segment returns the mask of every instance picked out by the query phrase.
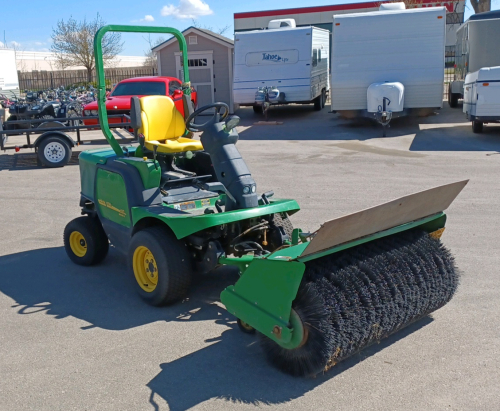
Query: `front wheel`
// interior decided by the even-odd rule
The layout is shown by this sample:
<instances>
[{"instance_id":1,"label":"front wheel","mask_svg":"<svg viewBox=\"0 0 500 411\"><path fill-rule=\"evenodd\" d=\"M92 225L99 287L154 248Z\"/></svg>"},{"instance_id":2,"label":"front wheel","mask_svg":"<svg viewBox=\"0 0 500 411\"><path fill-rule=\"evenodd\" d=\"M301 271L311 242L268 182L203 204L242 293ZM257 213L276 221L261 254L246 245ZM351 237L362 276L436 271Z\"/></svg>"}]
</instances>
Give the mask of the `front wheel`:
<instances>
[{"instance_id":1,"label":"front wheel","mask_svg":"<svg viewBox=\"0 0 500 411\"><path fill-rule=\"evenodd\" d=\"M168 231L161 226L147 228L136 233L132 238L128 254L129 266L135 280L136 288L141 297L151 305L158 306L169 304L184 298L188 292L192 276L192 268L190 256L184 244L178 240Z\"/></svg>"},{"instance_id":2,"label":"front wheel","mask_svg":"<svg viewBox=\"0 0 500 411\"><path fill-rule=\"evenodd\" d=\"M97 264L105 258L109 249L109 242L105 232L98 218L97 217L83 216L70 221L65 228L63 237L65 250L69 258L76 264L86 266Z\"/></svg>"},{"instance_id":3,"label":"front wheel","mask_svg":"<svg viewBox=\"0 0 500 411\"><path fill-rule=\"evenodd\" d=\"M57 167L63 167L68 163L71 156L71 149L68 143L64 138L57 136L50 136L43 140L39 146L37 155L39 160L44 166L52 168Z\"/></svg>"}]
</instances>

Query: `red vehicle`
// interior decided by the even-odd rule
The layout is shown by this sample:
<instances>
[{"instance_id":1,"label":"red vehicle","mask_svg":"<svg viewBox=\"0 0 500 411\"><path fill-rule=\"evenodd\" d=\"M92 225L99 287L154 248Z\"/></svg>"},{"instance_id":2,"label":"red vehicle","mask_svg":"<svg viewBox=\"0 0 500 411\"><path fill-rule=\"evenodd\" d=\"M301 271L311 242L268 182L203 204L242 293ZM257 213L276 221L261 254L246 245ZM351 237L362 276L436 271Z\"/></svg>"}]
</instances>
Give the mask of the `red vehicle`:
<instances>
[{"instance_id":1,"label":"red vehicle","mask_svg":"<svg viewBox=\"0 0 500 411\"><path fill-rule=\"evenodd\" d=\"M136 96L140 97L150 95L165 95L172 98L178 111L184 116L183 94L180 80L172 77L159 76L157 77L140 77L123 80L116 85L107 98L106 107L108 115L130 114L131 97ZM97 100L86 105L83 110L83 116L97 116ZM192 87L191 95L191 99L193 106L193 110L197 105L197 96L196 91ZM98 124L98 119L88 119L83 121L85 125L93 125ZM109 123L118 123L122 122L121 117L109 118Z\"/></svg>"}]
</instances>

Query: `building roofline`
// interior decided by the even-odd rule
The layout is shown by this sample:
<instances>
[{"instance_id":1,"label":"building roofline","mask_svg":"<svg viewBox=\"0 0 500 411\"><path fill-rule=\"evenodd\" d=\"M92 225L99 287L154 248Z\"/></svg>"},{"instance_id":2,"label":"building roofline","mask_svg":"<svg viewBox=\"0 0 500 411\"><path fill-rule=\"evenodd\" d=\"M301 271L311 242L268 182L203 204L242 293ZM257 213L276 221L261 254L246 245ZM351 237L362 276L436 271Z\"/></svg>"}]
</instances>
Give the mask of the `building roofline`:
<instances>
[{"instance_id":1,"label":"building roofline","mask_svg":"<svg viewBox=\"0 0 500 411\"><path fill-rule=\"evenodd\" d=\"M376 8L378 9L381 3L380 1L370 1L372 2L352 3L334 5L309 7L284 9L270 10L251 12L234 13L234 19L240 19L260 17L265 17L285 15L296 14L302 14L324 12L330 12L351 10L372 8ZM449 2L442 2L438 0L420 0L418 4L426 4L447 3ZM461 2L466 0L457 0Z\"/></svg>"},{"instance_id":2,"label":"building roofline","mask_svg":"<svg viewBox=\"0 0 500 411\"><path fill-rule=\"evenodd\" d=\"M234 41L222 35L212 32L211 30L194 27L195 26L191 26L182 31L183 35L191 31L196 31L204 37L208 38L213 41L234 47ZM156 52L165 47L171 44L176 41L177 41L175 37L172 37L161 43L153 48L151 50Z\"/></svg>"}]
</instances>

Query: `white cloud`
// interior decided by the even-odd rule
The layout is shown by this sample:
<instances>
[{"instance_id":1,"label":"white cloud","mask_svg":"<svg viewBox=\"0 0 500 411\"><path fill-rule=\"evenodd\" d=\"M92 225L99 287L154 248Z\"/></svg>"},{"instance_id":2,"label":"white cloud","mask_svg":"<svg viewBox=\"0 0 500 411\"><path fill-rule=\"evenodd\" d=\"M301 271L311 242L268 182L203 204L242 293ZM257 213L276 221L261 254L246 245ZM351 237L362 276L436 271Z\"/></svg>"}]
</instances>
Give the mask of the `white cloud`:
<instances>
[{"instance_id":1,"label":"white cloud","mask_svg":"<svg viewBox=\"0 0 500 411\"><path fill-rule=\"evenodd\" d=\"M38 42L38 41L33 43L37 46L41 46L45 44L44 42Z\"/></svg>"},{"instance_id":2,"label":"white cloud","mask_svg":"<svg viewBox=\"0 0 500 411\"><path fill-rule=\"evenodd\" d=\"M202 0L179 0L178 7L171 4L164 6L161 11L161 16L173 16L179 19L191 19L199 17L213 14L213 11L210 9L209 5Z\"/></svg>"},{"instance_id":3,"label":"white cloud","mask_svg":"<svg viewBox=\"0 0 500 411\"><path fill-rule=\"evenodd\" d=\"M13 47L20 47L21 45L21 44L15 41L12 41L10 42Z\"/></svg>"},{"instance_id":4,"label":"white cloud","mask_svg":"<svg viewBox=\"0 0 500 411\"><path fill-rule=\"evenodd\" d=\"M155 20L153 16L151 15L145 15L145 17L137 20L132 20L130 21L135 23L138 22L154 22Z\"/></svg>"}]
</instances>

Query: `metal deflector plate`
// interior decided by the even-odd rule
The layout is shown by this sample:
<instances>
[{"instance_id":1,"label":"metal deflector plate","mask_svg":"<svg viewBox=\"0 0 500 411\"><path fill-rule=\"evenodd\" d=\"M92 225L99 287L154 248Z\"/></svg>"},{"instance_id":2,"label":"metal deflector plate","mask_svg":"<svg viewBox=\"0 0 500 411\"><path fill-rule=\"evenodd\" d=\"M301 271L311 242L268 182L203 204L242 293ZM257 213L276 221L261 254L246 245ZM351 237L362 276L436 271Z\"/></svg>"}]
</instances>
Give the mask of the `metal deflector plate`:
<instances>
[{"instance_id":1,"label":"metal deflector plate","mask_svg":"<svg viewBox=\"0 0 500 411\"><path fill-rule=\"evenodd\" d=\"M307 256L362 237L437 213L446 210L470 180L464 180L415 193L351 214L328 221L323 224L300 256Z\"/></svg>"}]
</instances>

